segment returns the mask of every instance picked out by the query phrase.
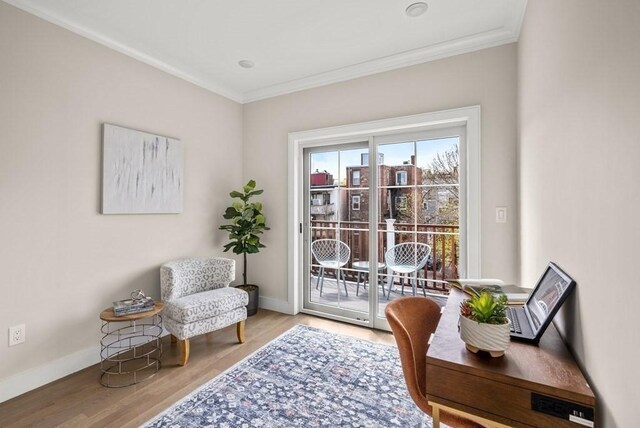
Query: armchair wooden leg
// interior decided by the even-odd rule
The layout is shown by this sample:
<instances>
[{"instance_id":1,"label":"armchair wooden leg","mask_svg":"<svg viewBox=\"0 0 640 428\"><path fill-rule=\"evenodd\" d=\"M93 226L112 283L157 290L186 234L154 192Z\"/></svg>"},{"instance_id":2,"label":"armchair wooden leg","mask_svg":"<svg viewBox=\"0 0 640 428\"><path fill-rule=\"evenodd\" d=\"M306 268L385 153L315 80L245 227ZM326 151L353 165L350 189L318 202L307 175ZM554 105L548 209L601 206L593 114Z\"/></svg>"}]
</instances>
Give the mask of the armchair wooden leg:
<instances>
[{"instance_id":1,"label":"armchair wooden leg","mask_svg":"<svg viewBox=\"0 0 640 428\"><path fill-rule=\"evenodd\" d=\"M190 344L189 339L179 340L180 350L180 355L178 363L181 366L185 366L189 358Z\"/></svg>"},{"instance_id":2,"label":"armchair wooden leg","mask_svg":"<svg viewBox=\"0 0 640 428\"><path fill-rule=\"evenodd\" d=\"M170 335L170 340L172 345L175 345L178 341L177 337L173 335Z\"/></svg>"},{"instance_id":3,"label":"armchair wooden leg","mask_svg":"<svg viewBox=\"0 0 640 428\"><path fill-rule=\"evenodd\" d=\"M245 342L245 320L243 320L237 323L237 336L238 340L241 344Z\"/></svg>"}]
</instances>

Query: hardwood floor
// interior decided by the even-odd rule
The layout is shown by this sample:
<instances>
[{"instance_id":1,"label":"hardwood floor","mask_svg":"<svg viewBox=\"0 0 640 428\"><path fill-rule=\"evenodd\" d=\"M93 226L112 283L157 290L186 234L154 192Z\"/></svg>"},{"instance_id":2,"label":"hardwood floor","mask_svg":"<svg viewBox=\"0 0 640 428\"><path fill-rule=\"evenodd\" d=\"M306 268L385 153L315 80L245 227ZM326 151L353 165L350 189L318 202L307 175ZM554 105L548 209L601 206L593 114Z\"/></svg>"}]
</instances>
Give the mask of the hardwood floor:
<instances>
[{"instance_id":1,"label":"hardwood floor","mask_svg":"<svg viewBox=\"0 0 640 428\"><path fill-rule=\"evenodd\" d=\"M192 391L297 324L305 324L337 333L381 343L396 344L391 333L374 330L301 314L294 316L286 315L261 309L258 314L246 320L246 343L238 344L235 324L222 330L191 339L189 363L183 367L178 366L179 347L170 343L170 335L164 336L162 367L156 376L138 385L116 389L104 388L98 381L100 372L99 365L95 365L0 404L0 427L52 427L56 426L73 427L136 427L150 419Z\"/></svg>"}]
</instances>

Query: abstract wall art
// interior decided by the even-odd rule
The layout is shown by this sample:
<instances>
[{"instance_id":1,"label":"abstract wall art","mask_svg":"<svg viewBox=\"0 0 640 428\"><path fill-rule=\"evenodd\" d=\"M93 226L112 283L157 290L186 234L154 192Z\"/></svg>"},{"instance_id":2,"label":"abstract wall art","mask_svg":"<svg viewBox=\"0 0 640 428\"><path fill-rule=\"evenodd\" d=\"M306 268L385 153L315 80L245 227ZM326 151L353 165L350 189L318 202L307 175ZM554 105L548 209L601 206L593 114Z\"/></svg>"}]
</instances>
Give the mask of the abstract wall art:
<instances>
[{"instance_id":1,"label":"abstract wall art","mask_svg":"<svg viewBox=\"0 0 640 428\"><path fill-rule=\"evenodd\" d=\"M103 124L103 181L102 214L162 214L183 212L183 152L182 142L176 139L147 133L109 124Z\"/></svg>"}]
</instances>

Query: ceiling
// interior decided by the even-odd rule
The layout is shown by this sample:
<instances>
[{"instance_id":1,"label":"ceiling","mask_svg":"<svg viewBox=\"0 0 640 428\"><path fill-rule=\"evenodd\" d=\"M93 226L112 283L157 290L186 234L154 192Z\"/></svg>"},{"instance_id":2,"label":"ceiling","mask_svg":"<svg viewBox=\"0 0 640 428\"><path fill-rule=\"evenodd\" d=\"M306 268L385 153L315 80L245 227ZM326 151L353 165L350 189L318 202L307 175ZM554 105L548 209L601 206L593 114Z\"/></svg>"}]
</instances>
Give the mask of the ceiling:
<instances>
[{"instance_id":1,"label":"ceiling","mask_svg":"<svg viewBox=\"0 0 640 428\"><path fill-rule=\"evenodd\" d=\"M427 0L429 10L418 18L405 15L405 8L416 0L84 0L3 0L10 4L200 86L239 102L248 102L433 60L517 41L527 0ZM237 65L241 59L255 62L254 68L246 69Z\"/></svg>"}]
</instances>

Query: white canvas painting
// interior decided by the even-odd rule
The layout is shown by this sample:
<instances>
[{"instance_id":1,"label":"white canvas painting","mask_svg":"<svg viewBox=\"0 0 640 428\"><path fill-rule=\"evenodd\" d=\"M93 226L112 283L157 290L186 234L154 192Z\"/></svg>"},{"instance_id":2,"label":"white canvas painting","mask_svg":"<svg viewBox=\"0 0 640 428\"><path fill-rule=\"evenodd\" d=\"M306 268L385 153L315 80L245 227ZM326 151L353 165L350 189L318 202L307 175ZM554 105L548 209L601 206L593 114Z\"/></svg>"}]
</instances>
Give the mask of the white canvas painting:
<instances>
[{"instance_id":1,"label":"white canvas painting","mask_svg":"<svg viewBox=\"0 0 640 428\"><path fill-rule=\"evenodd\" d=\"M103 134L103 193L102 210L104 214L181 213L183 206L183 148L180 140L156 135L104 123Z\"/></svg>"}]
</instances>

